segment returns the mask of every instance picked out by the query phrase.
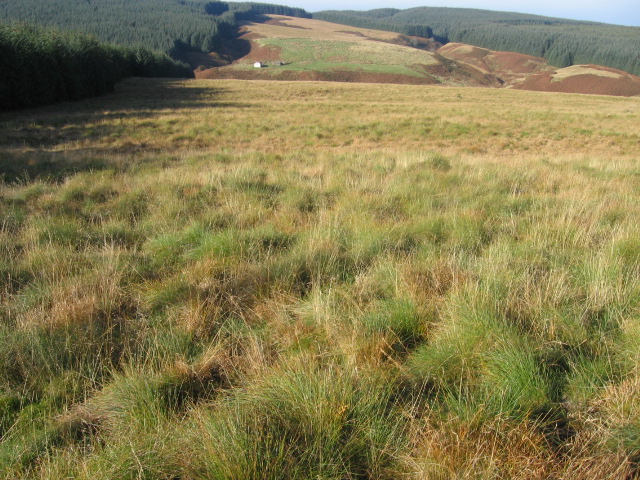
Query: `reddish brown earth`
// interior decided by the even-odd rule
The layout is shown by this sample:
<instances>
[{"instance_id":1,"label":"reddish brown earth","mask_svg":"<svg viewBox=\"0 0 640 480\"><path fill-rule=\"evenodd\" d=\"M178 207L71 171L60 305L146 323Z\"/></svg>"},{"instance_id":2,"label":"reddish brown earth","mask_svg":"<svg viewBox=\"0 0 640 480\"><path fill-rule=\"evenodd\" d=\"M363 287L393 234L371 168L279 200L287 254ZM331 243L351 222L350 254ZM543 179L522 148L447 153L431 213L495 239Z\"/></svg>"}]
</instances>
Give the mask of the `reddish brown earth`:
<instances>
[{"instance_id":1,"label":"reddish brown earth","mask_svg":"<svg viewBox=\"0 0 640 480\"><path fill-rule=\"evenodd\" d=\"M501 80L491 73L487 73L480 70L474 66L453 60L436 53L436 58L441 63L436 65L422 65L418 67L423 71L438 78L445 78L464 86L499 87L502 85Z\"/></svg>"},{"instance_id":2,"label":"reddish brown earth","mask_svg":"<svg viewBox=\"0 0 640 480\"><path fill-rule=\"evenodd\" d=\"M531 76L522 83L513 88L528 90L556 92L624 96L633 96L640 95L640 77L618 70L607 67L592 65L581 65L569 68L576 71L569 76L562 77L563 71L569 69L561 69L553 71L540 73ZM589 73L580 74L580 68L584 68L586 73L592 70L602 71L604 75ZM560 74L560 78L554 78L554 74Z\"/></svg>"},{"instance_id":3,"label":"reddish brown earth","mask_svg":"<svg viewBox=\"0 0 640 480\"><path fill-rule=\"evenodd\" d=\"M264 62L275 61L281 61L281 48L276 46L259 46L256 42L251 41L251 50L248 55L243 58L247 59Z\"/></svg>"},{"instance_id":4,"label":"reddish brown earth","mask_svg":"<svg viewBox=\"0 0 640 480\"><path fill-rule=\"evenodd\" d=\"M458 43L450 43L437 50L437 53L449 58L472 65L485 72L494 74L503 80L504 83L509 84L515 83L536 72L552 69L543 58L512 52L494 51L469 45Z\"/></svg>"},{"instance_id":5,"label":"reddish brown earth","mask_svg":"<svg viewBox=\"0 0 640 480\"><path fill-rule=\"evenodd\" d=\"M494 51L492 55L487 60L494 72L511 72L517 74L530 74L540 70L549 68L547 63L543 58L512 52Z\"/></svg>"},{"instance_id":6,"label":"reddish brown earth","mask_svg":"<svg viewBox=\"0 0 640 480\"><path fill-rule=\"evenodd\" d=\"M518 89L540 91L607 95L624 96L631 96L640 95L640 77L622 71L607 67L594 65L578 65L564 69L559 69L548 64L545 59L513 52L492 51L487 49L458 43L450 43L437 50L439 54L473 66L485 72L493 74L503 81L505 87Z\"/></svg>"}]
</instances>

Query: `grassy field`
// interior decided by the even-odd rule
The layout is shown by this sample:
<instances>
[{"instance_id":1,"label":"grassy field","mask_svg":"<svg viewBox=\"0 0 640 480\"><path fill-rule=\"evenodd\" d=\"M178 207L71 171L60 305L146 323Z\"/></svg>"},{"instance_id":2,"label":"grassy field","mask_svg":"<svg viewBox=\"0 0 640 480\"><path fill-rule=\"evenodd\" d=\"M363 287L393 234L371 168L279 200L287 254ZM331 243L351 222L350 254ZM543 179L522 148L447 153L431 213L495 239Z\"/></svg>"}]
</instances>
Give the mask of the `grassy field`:
<instances>
[{"instance_id":1,"label":"grassy field","mask_svg":"<svg viewBox=\"0 0 640 480\"><path fill-rule=\"evenodd\" d=\"M437 64L432 55L423 51L406 47L372 42L359 42L269 38L257 40L258 44L264 47L277 47L280 51L282 61L286 64L273 69L274 73L284 70L309 71L346 70L358 70L373 73L388 73L415 76L423 76L408 66L418 64ZM235 68L240 68L244 63L239 63ZM251 69L253 64L247 64Z\"/></svg>"},{"instance_id":2,"label":"grassy field","mask_svg":"<svg viewBox=\"0 0 640 480\"><path fill-rule=\"evenodd\" d=\"M121 84L114 95L0 117L0 320L0 475L8 479L454 479L618 479L638 476L640 444L640 99L553 94L505 90L326 83L131 80Z\"/></svg>"}]
</instances>

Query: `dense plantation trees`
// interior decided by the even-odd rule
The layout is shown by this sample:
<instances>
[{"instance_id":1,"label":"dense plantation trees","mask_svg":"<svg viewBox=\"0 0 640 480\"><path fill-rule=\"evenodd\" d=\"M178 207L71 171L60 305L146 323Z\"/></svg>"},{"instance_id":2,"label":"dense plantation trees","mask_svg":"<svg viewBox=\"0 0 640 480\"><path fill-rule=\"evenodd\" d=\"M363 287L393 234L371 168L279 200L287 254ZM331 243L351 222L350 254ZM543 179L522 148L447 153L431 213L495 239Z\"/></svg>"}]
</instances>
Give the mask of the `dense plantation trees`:
<instances>
[{"instance_id":1,"label":"dense plantation trees","mask_svg":"<svg viewBox=\"0 0 640 480\"><path fill-rule=\"evenodd\" d=\"M601 64L640 75L640 28L618 26L592 22L576 21L515 13L468 9L421 7L404 10L379 9L362 12L358 11L327 11L315 13L314 18L358 27L390 30L409 35L432 36L442 42L458 42L467 43L495 50L514 51L546 58L553 65L564 67L574 64Z\"/></svg>"},{"instance_id":2,"label":"dense plantation trees","mask_svg":"<svg viewBox=\"0 0 640 480\"><path fill-rule=\"evenodd\" d=\"M139 44L149 48L163 51L177 57L182 52L189 50L209 52L217 48L221 39L235 34L237 20L247 20L262 14L277 14L307 17L311 15L301 9L258 3L232 3L216 1L187 0L90 0L6 0L0 3L0 21L14 21L55 27L62 30L71 30L89 33L106 42L128 45Z\"/></svg>"},{"instance_id":3,"label":"dense plantation trees","mask_svg":"<svg viewBox=\"0 0 640 480\"><path fill-rule=\"evenodd\" d=\"M221 40L235 36L238 21L251 19L266 14L279 14L293 16L310 16L305 10L268 4L191 0L90 0L9 0L0 3L0 21L11 22L7 25L0 24L0 47L4 53L0 61L0 110L41 105L59 101L80 99L112 90L116 82L129 76L189 77L193 75L186 64L177 61L185 51L211 52L218 48ZM21 24L48 26L61 31L83 32L93 36L72 33L60 34ZM101 44L99 40L110 44Z\"/></svg>"},{"instance_id":4,"label":"dense plantation trees","mask_svg":"<svg viewBox=\"0 0 640 480\"><path fill-rule=\"evenodd\" d=\"M177 62L165 54L141 47L133 48L103 44L90 36L79 34L62 34L51 30L21 25L0 25L0 49L3 53L0 59L0 110L5 110L43 105L66 100L76 100L101 94L113 90L115 83L129 76L164 77L188 77L193 75L187 65Z\"/></svg>"},{"instance_id":5,"label":"dense plantation trees","mask_svg":"<svg viewBox=\"0 0 640 480\"><path fill-rule=\"evenodd\" d=\"M251 19L258 15L265 15L269 14L278 15L282 15L305 18L309 18L312 16L303 9L271 4L256 3L249 2L245 3L230 3L229 6L230 10L235 13L237 19L241 20L246 19Z\"/></svg>"}]
</instances>

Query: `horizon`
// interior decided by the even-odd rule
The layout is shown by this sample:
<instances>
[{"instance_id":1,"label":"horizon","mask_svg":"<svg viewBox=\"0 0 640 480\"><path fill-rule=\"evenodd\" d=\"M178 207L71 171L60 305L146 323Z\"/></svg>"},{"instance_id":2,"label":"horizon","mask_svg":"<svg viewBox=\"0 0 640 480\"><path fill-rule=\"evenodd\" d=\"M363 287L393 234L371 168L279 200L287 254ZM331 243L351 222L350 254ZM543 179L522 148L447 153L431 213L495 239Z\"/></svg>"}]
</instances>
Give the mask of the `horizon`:
<instances>
[{"instance_id":1,"label":"horizon","mask_svg":"<svg viewBox=\"0 0 640 480\"><path fill-rule=\"evenodd\" d=\"M459 0L443 5L437 3L412 0L396 1L391 6L389 0L350 0L346 1L330 0L321 2L317 0L294 0L285 3L286 6L302 8L311 13L326 10L356 10L365 11L380 8L390 8L405 9L419 7L465 8L530 14L572 20L597 22L625 26L640 27L640 11L636 0L631 1L627 0L617 1L615 7L592 0L586 0L582 1L574 0L559 2L551 0L541 0L537 2L523 1L508 2L503 0L490 0L482 2L477 0Z\"/></svg>"}]
</instances>

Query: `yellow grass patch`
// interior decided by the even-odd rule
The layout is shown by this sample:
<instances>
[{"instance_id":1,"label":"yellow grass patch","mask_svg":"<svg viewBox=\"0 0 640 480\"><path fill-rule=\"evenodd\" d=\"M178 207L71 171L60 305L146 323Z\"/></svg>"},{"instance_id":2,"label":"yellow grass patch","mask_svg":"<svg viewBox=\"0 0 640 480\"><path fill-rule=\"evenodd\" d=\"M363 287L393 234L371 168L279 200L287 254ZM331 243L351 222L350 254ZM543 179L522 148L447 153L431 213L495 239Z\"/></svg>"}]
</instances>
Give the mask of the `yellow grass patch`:
<instances>
[{"instance_id":1,"label":"yellow grass patch","mask_svg":"<svg viewBox=\"0 0 640 480\"><path fill-rule=\"evenodd\" d=\"M399 37L396 33L353 27L317 20L274 15L268 15L278 23L247 23L244 28L249 32L270 38L303 38L315 40L329 40L359 42L368 42L372 39L389 41Z\"/></svg>"},{"instance_id":2,"label":"yellow grass patch","mask_svg":"<svg viewBox=\"0 0 640 480\"><path fill-rule=\"evenodd\" d=\"M557 82L573 76L582 75L590 75L618 79L624 76L615 72L604 69L594 68L587 65L574 65L569 67L558 70L552 75L552 81Z\"/></svg>"}]
</instances>

